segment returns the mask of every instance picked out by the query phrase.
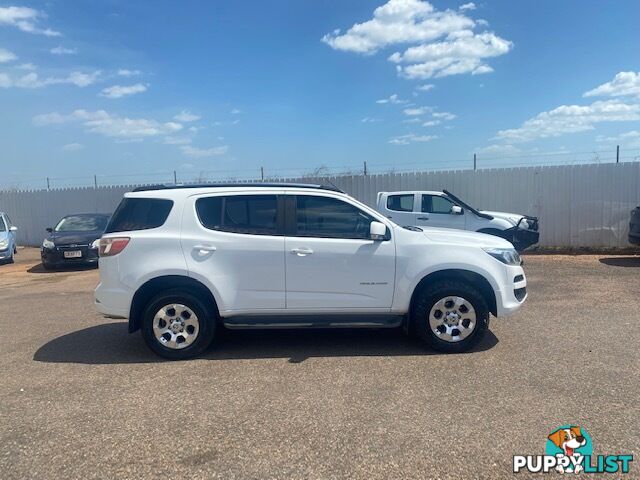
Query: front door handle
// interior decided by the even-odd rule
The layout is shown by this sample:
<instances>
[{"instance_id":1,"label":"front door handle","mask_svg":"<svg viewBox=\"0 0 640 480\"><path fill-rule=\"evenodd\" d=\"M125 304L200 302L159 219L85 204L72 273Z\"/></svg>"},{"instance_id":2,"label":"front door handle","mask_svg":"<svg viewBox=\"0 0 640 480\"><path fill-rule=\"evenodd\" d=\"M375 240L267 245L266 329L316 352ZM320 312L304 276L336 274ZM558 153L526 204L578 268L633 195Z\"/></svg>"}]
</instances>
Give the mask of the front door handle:
<instances>
[{"instance_id":1,"label":"front door handle","mask_svg":"<svg viewBox=\"0 0 640 480\"><path fill-rule=\"evenodd\" d=\"M299 256L304 256L308 255L313 254L313 250L308 248L295 248L291 250L291 253L296 255Z\"/></svg>"},{"instance_id":2,"label":"front door handle","mask_svg":"<svg viewBox=\"0 0 640 480\"><path fill-rule=\"evenodd\" d=\"M417 217L417 220L421 220L425 221L429 220L429 217Z\"/></svg>"}]
</instances>

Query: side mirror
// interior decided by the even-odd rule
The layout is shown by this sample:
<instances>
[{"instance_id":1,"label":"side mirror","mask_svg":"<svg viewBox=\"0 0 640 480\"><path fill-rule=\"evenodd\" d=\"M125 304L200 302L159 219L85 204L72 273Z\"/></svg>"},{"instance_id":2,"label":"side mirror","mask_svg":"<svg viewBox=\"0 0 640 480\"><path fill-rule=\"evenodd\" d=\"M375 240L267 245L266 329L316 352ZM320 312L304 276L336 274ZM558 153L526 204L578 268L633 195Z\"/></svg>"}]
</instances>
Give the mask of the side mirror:
<instances>
[{"instance_id":1,"label":"side mirror","mask_svg":"<svg viewBox=\"0 0 640 480\"><path fill-rule=\"evenodd\" d=\"M11 226L9 229L10 232L16 232L18 229L19 228L15 226Z\"/></svg>"},{"instance_id":2,"label":"side mirror","mask_svg":"<svg viewBox=\"0 0 640 480\"><path fill-rule=\"evenodd\" d=\"M370 225L370 238L373 240L384 240L386 236L387 228L385 224L376 221L372 221Z\"/></svg>"},{"instance_id":3,"label":"side mirror","mask_svg":"<svg viewBox=\"0 0 640 480\"><path fill-rule=\"evenodd\" d=\"M47 232L51 233L53 232L53 228L51 227L47 227L46 230Z\"/></svg>"},{"instance_id":4,"label":"side mirror","mask_svg":"<svg viewBox=\"0 0 640 480\"><path fill-rule=\"evenodd\" d=\"M464 213L462 208L459 206L455 205L451 207L451 209L450 213L454 215L460 215Z\"/></svg>"}]
</instances>

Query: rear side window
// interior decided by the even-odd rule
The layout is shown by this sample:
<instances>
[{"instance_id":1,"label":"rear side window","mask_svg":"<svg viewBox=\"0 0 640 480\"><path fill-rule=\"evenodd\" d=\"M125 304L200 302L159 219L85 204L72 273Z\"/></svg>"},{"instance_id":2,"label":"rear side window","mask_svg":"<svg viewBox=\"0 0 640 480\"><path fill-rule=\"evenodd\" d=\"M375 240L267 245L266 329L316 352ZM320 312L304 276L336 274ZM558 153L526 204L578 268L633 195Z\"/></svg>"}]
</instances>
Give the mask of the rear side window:
<instances>
[{"instance_id":1,"label":"rear side window","mask_svg":"<svg viewBox=\"0 0 640 480\"><path fill-rule=\"evenodd\" d=\"M113 215L107 227L105 233L109 233L150 229L162 226L165 222L173 206L173 201L165 199L137 198L124 198Z\"/></svg>"},{"instance_id":2,"label":"rear side window","mask_svg":"<svg viewBox=\"0 0 640 480\"><path fill-rule=\"evenodd\" d=\"M196 201L196 211L200 221L205 228L235 233L239 233L263 235L278 235L277 220L277 195L238 195L236 196L224 196L201 198Z\"/></svg>"},{"instance_id":3,"label":"rear side window","mask_svg":"<svg viewBox=\"0 0 640 480\"><path fill-rule=\"evenodd\" d=\"M404 194L402 195L392 195L388 196L387 201L387 209L397 211L401 211L412 212L414 204L414 194Z\"/></svg>"}]
</instances>

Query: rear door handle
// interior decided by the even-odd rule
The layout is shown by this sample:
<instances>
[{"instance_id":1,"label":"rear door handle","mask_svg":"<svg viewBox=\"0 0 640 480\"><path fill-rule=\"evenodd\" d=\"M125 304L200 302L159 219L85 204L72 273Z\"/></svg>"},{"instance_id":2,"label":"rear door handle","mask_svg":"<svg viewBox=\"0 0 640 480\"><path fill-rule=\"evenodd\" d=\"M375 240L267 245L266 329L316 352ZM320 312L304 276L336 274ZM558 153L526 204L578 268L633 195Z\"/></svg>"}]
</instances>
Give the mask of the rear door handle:
<instances>
[{"instance_id":1,"label":"rear door handle","mask_svg":"<svg viewBox=\"0 0 640 480\"><path fill-rule=\"evenodd\" d=\"M295 248L291 250L291 254L295 254L298 256L304 256L308 255L313 254L313 250L309 248Z\"/></svg>"},{"instance_id":2,"label":"rear door handle","mask_svg":"<svg viewBox=\"0 0 640 480\"><path fill-rule=\"evenodd\" d=\"M422 220L426 221L429 220L429 217L417 217L417 220Z\"/></svg>"},{"instance_id":3,"label":"rear door handle","mask_svg":"<svg viewBox=\"0 0 640 480\"><path fill-rule=\"evenodd\" d=\"M211 252L214 252L218 249L214 246L210 245L195 245L192 250L196 250L199 254L204 255Z\"/></svg>"}]
</instances>

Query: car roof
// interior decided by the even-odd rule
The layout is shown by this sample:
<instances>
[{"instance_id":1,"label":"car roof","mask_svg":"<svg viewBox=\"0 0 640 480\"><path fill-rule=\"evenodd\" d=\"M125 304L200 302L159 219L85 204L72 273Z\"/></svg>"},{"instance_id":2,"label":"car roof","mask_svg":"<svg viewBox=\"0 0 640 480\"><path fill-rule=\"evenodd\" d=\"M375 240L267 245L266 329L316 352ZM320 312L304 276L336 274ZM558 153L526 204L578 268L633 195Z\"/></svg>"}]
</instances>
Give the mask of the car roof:
<instances>
[{"instance_id":1,"label":"car roof","mask_svg":"<svg viewBox=\"0 0 640 480\"><path fill-rule=\"evenodd\" d=\"M144 186L135 188L132 192L138 192L160 190L195 189L212 188L292 188L315 189L334 191L345 193L337 187L317 184L296 183L274 182L250 182L248 183L213 183L195 184L157 185Z\"/></svg>"},{"instance_id":2,"label":"car roof","mask_svg":"<svg viewBox=\"0 0 640 480\"><path fill-rule=\"evenodd\" d=\"M440 191L415 190L407 190L405 191L382 192L380 192L389 195L399 195L420 194L439 195L441 196L446 195L444 192Z\"/></svg>"},{"instance_id":3,"label":"car roof","mask_svg":"<svg viewBox=\"0 0 640 480\"><path fill-rule=\"evenodd\" d=\"M82 217L110 217L111 215L112 214L96 213L75 213L73 214L68 214L63 216L62 218L73 217L71 216Z\"/></svg>"}]
</instances>

